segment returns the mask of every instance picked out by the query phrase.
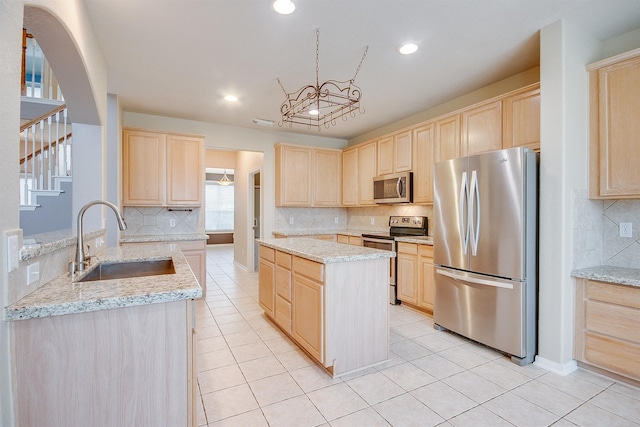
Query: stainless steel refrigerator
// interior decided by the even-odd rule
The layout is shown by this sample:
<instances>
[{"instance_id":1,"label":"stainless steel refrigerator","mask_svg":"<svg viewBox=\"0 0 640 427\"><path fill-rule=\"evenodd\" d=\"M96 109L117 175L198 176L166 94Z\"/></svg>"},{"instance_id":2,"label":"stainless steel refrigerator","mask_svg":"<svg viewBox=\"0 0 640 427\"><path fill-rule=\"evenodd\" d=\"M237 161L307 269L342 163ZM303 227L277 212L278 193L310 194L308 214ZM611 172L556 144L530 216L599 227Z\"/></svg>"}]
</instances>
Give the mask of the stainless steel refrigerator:
<instances>
[{"instance_id":1,"label":"stainless steel refrigerator","mask_svg":"<svg viewBox=\"0 0 640 427\"><path fill-rule=\"evenodd\" d=\"M434 322L438 327L447 329L511 355L512 361L521 365L532 362L536 352L537 293L537 155L532 151L522 148L513 148L436 163L434 173L434 239L435 289Z\"/></svg>"}]
</instances>

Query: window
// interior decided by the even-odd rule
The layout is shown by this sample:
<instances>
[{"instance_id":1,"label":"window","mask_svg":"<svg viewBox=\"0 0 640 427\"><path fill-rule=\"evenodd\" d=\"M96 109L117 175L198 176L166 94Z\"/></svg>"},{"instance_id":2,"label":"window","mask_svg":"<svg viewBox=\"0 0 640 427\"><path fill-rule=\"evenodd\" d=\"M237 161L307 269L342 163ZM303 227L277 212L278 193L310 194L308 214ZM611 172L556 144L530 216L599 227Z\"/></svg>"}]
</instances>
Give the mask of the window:
<instances>
[{"instance_id":1,"label":"window","mask_svg":"<svg viewBox=\"0 0 640 427\"><path fill-rule=\"evenodd\" d=\"M233 231L234 227L234 185L229 185L225 186L217 183L217 181L211 181L207 180L205 187L205 231Z\"/></svg>"}]
</instances>

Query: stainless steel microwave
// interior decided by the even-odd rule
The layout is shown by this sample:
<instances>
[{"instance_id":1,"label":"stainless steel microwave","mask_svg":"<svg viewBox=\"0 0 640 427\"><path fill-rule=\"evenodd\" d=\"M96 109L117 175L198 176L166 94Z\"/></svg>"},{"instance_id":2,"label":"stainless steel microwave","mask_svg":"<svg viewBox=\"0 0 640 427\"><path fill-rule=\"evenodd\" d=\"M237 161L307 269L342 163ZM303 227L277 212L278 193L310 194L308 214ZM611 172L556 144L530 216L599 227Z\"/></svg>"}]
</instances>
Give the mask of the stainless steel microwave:
<instances>
[{"instance_id":1,"label":"stainless steel microwave","mask_svg":"<svg viewBox=\"0 0 640 427\"><path fill-rule=\"evenodd\" d=\"M374 194L374 201L379 204L390 203L388 204L403 203L412 203L412 172L401 172L403 173L392 174L375 177L373 182Z\"/></svg>"}]
</instances>

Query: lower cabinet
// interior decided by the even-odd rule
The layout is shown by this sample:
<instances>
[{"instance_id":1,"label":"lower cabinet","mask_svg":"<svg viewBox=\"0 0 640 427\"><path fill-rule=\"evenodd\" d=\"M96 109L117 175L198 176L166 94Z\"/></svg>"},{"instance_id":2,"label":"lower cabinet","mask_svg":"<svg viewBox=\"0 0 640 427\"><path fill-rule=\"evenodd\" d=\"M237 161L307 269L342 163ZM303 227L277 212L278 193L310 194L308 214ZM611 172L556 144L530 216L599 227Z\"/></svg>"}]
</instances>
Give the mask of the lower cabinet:
<instances>
[{"instance_id":1,"label":"lower cabinet","mask_svg":"<svg viewBox=\"0 0 640 427\"><path fill-rule=\"evenodd\" d=\"M402 242L398 242L397 267L397 286L398 298L402 303L411 305L424 310L432 314L435 297L433 254L433 246L429 245Z\"/></svg>"},{"instance_id":2,"label":"lower cabinet","mask_svg":"<svg viewBox=\"0 0 640 427\"><path fill-rule=\"evenodd\" d=\"M348 244L358 246L362 246L362 239L360 236L356 236L344 234L337 234L336 239L337 242L340 243Z\"/></svg>"},{"instance_id":3,"label":"lower cabinet","mask_svg":"<svg viewBox=\"0 0 640 427\"><path fill-rule=\"evenodd\" d=\"M196 373L193 328L193 300L183 300L9 322L14 363L15 399L15 424L21 426L110 426L141 425L196 426L195 405Z\"/></svg>"},{"instance_id":4,"label":"lower cabinet","mask_svg":"<svg viewBox=\"0 0 640 427\"><path fill-rule=\"evenodd\" d=\"M388 361L388 291L389 259L385 258L323 264L312 260L261 245L259 251L259 303L265 314L281 328L303 350L334 377Z\"/></svg>"},{"instance_id":5,"label":"lower cabinet","mask_svg":"<svg viewBox=\"0 0 640 427\"><path fill-rule=\"evenodd\" d=\"M640 381L640 288L629 286L595 281L584 279L576 279L576 305L574 358L578 361L597 368L638 381Z\"/></svg>"}]
</instances>

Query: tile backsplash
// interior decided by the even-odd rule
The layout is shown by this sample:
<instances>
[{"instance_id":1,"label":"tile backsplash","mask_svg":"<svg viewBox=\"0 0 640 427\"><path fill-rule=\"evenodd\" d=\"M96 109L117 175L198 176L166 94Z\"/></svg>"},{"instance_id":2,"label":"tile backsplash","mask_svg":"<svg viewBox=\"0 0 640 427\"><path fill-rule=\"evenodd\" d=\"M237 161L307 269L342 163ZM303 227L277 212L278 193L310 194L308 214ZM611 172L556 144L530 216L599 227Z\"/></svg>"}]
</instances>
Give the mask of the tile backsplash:
<instances>
[{"instance_id":1,"label":"tile backsplash","mask_svg":"<svg viewBox=\"0 0 640 427\"><path fill-rule=\"evenodd\" d=\"M574 221L573 237L574 241L574 268L577 269L590 267L598 265L606 265L633 268L640 268L640 200L589 200L586 190L574 191L573 209ZM633 231L632 238L619 237L619 226L621 222L631 223Z\"/></svg>"},{"instance_id":2,"label":"tile backsplash","mask_svg":"<svg viewBox=\"0 0 640 427\"><path fill-rule=\"evenodd\" d=\"M202 208L196 208L184 210L179 209L171 210L167 208L157 207L124 207L124 217L127 224L127 230L123 231L122 237L128 237L144 235L204 233L204 212Z\"/></svg>"},{"instance_id":3,"label":"tile backsplash","mask_svg":"<svg viewBox=\"0 0 640 427\"><path fill-rule=\"evenodd\" d=\"M389 217L393 215L432 216L432 207L419 205L387 205L381 206L354 208L276 208L276 215L274 229L278 231L299 230L346 229L344 228L363 230L387 230ZM431 236L431 228L428 232Z\"/></svg>"}]
</instances>

